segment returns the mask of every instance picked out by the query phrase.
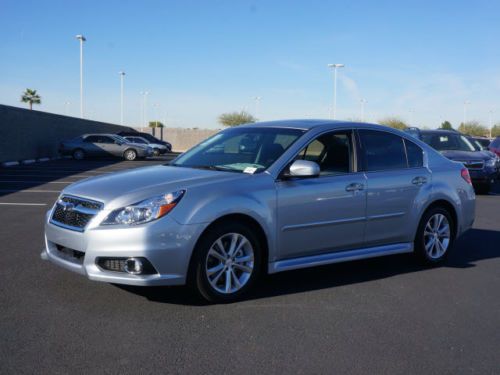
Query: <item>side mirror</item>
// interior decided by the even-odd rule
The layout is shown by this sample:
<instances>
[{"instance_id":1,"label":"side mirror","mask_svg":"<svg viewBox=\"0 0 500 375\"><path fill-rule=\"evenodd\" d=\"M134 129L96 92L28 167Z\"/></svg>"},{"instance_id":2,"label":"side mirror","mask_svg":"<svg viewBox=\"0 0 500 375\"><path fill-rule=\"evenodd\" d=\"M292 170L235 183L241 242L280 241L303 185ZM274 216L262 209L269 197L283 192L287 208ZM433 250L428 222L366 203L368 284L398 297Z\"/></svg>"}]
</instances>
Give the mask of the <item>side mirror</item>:
<instances>
[{"instance_id":1,"label":"side mirror","mask_svg":"<svg viewBox=\"0 0 500 375\"><path fill-rule=\"evenodd\" d=\"M296 177L300 178L315 177L319 176L320 172L320 168L318 164L314 162L306 160L295 160L289 168L289 171L286 176L289 177Z\"/></svg>"}]
</instances>

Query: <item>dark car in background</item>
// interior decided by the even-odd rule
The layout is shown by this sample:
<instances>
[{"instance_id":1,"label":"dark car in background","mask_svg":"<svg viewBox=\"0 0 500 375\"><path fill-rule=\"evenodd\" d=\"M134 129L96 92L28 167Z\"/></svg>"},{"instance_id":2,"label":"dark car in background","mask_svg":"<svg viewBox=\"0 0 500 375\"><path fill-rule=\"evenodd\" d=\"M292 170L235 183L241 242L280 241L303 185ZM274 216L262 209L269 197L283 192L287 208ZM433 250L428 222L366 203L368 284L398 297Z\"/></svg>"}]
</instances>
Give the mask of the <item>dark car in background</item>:
<instances>
[{"instance_id":1,"label":"dark car in background","mask_svg":"<svg viewBox=\"0 0 500 375\"><path fill-rule=\"evenodd\" d=\"M444 130L421 130L417 128L410 128L407 132L418 138L432 147L451 160L463 163L468 170L477 193L488 193L498 175L498 158L487 151L479 151L466 136L456 131Z\"/></svg>"},{"instance_id":2,"label":"dark car in background","mask_svg":"<svg viewBox=\"0 0 500 375\"><path fill-rule=\"evenodd\" d=\"M489 145L489 150L494 153L499 157L500 157L500 136L497 136Z\"/></svg>"},{"instance_id":3,"label":"dark car in background","mask_svg":"<svg viewBox=\"0 0 500 375\"><path fill-rule=\"evenodd\" d=\"M69 155L78 160L94 157L107 157L111 156L116 157L120 157L130 161L140 158L144 158L153 155L153 149L145 145L132 143L117 135L113 134L86 134L70 140L61 142L59 150L62 155Z\"/></svg>"},{"instance_id":4,"label":"dark car in background","mask_svg":"<svg viewBox=\"0 0 500 375\"><path fill-rule=\"evenodd\" d=\"M161 140L148 133L143 132L131 131L122 131L116 134L120 135L118 136L125 137L141 137L147 140L148 142L165 146L167 148L167 152L171 152L172 151L172 147L171 143Z\"/></svg>"},{"instance_id":5,"label":"dark car in background","mask_svg":"<svg viewBox=\"0 0 500 375\"><path fill-rule=\"evenodd\" d=\"M471 138L481 145L483 148L484 149L488 149L489 146L491 142L491 140L490 138L474 136L469 137Z\"/></svg>"}]
</instances>

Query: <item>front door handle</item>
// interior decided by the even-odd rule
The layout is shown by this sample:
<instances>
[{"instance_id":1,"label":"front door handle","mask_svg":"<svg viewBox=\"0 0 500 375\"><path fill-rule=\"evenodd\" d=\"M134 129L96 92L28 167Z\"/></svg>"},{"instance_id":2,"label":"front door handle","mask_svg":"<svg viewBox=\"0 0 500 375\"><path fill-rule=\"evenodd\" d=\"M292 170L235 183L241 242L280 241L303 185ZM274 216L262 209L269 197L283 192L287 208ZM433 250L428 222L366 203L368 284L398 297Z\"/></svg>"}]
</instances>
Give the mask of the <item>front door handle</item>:
<instances>
[{"instance_id":1,"label":"front door handle","mask_svg":"<svg viewBox=\"0 0 500 375\"><path fill-rule=\"evenodd\" d=\"M360 183L352 183L348 185L347 185L345 189L348 192L352 192L365 189L364 188L364 185Z\"/></svg>"},{"instance_id":2,"label":"front door handle","mask_svg":"<svg viewBox=\"0 0 500 375\"><path fill-rule=\"evenodd\" d=\"M412 181L412 184L420 186L426 183L427 183L427 178L422 176L417 176L419 177L415 177Z\"/></svg>"}]
</instances>

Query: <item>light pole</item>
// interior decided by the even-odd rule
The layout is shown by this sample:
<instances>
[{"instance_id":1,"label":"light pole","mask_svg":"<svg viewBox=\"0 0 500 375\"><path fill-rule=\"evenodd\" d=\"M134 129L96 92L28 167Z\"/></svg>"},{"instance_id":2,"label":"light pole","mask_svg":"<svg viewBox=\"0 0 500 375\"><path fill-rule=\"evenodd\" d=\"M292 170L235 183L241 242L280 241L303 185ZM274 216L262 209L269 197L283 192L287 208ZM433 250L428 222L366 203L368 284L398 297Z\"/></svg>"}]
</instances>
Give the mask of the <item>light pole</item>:
<instances>
[{"instance_id":1,"label":"light pole","mask_svg":"<svg viewBox=\"0 0 500 375\"><path fill-rule=\"evenodd\" d=\"M120 124L123 125L123 116L124 98L124 79L125 73L124 71L120 71L119 73L120 77Z\"/></svg>"},{"instance_id":2,"label":"light pole","mask_svg":"<svg viewBox=\"0 0 500 375\"><path fill-rule=\"evenodd\" d=\"M365 106L365 105L367 102L367 100L366 99L362 99L360 100L361 106L361 122L364 122Z\"/></svg>"},{"instance_id":3,"label":"light pole","mask_svg":"<svg viewBox=\"0 0 500 375\"><path fill-rule=\"evenodd\" d=\"M254 98L255 102L255 116L258 121L259 118L259 108L260 100L263 99L259 96L257 96Z\"/></svg>"},{"instance_id":4,"label":"light pole","mask_svg":"<svg viewBox=\"0 0 500 375\"><path fill-rule=\"evenodd\" d=\"M344 64L328 64L328 67L332 68L334 71L334 89L333 108L333 113L332 117L335 121L336 117L336 111L337 83L337 72L338 68L341 68L345 66Z\"/></svg>"},{"instance_id":5,"label":"light pole","mask_svg":"<svg viewBox=\"0 0 500 375\"><path fill-rule=\"evenodd\" d=\"M489 113L489 138L492 138L492 125L493 127L492 120L492 115L494 111L492 110L490 110Z\"/></svg>"},{"instance_id":6,"label":"light pole","mask_svg":"<svg viewBox=\"0 0 500 375\"><path fill-rule=\"evenodd\" d=\"M80 42L80 117L82 118L84 117L83 104L83 44L86 40L86 39L83 35L79 34L80 35L76 35L76 40L77 38Z\"/></svg>"},{"instance_id":7,"label":"light pole","mask_svg":"<svg viewBox=\"0 0 500 375\"><path fill-rule=\"evenodd\" d=\"M463 123L464 125L467 121L467 105L471 103L469 102L471 101L465 100L463 104L464 108L463 106Z\"/></svg>"},{"instance_id":8,"label":"light pole","mask_svg":"<svg viewBox=\"0 0 500 375\"><path fill-rule=\"evenodd\" d=\"M141 91L140 94L141 94L143 99L142 102L142 126L144 126L144 128L147 128L147 97L149 94L149 92L147 91Z\"/></svg>"}]
</instances>

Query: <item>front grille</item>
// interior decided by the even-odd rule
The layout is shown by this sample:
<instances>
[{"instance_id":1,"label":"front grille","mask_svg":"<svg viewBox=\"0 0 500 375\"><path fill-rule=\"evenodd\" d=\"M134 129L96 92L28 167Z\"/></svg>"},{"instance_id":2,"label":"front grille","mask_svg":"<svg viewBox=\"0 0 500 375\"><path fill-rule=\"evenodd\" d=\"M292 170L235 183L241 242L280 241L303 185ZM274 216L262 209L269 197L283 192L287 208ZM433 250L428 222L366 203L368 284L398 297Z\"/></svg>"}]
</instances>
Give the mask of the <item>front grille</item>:
<instances>
[{"instance_id":1,"label":"front grille","mask_svg":"<svg viewBox=\"0 0 500 375\"><path fill-rule=\"evenodd\" d=\"M461 161L467 169L475 169L480 170L478 169L483 169L484 166L484 162L482 161Z\"/></svg>"},{"instance_id":2,"label":"front grille","mask_svg":"<svg viewBox=\"0 0 500 375\"><path fill-rule=\"evenodd\" d=\"M56 244L56 248L57 250L58 256L71 262L79 264L83 264L85 253L80 251L65 247L61 245Z\"/></svg>"},{"instance_id":3,"label":"front grille","mask_svg":"<svg viewBox=\"0 0 500 375\"><path fill-rule=\"evenodd\" d=\"M51 222L57 225L59 225L72 230L83 231L89 222L98 212L102 207L101 203L84 199L71 196L63 196L57 201L52 215Z\"/></svg>"}]
</instances>

